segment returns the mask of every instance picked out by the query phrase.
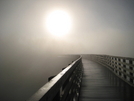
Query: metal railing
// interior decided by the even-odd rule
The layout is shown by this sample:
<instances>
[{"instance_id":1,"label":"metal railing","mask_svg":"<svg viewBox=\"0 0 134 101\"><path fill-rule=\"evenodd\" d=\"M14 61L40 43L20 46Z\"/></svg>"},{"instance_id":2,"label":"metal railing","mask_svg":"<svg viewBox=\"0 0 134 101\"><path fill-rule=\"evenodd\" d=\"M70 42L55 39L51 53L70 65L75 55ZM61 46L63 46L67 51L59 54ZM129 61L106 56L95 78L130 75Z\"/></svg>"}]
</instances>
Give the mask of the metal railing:
<instances>
[{"instance_id":1,"label":"metal railing","mask_svg":"<svg viewBox=\"0 0 134 101\"><path fill-rule=\"evenodd\" d=\"M65 68L57 75L49 81L42 87L28 100L26 101L78 101L80 93L80 89L82 78L82 64L81 57L79 58L67 67Z\"/></svg>"},{"instance_id":2,"label":"metal railing","mask_svg":"<svg viewBox=\"0 0 134 101\"><path fill-rule=\"evenodd\" d=\"M91 54L93 55L89 55L90 60L92 60L101 64L107 67L108 68L113 72L119 77L129 84L134 87L134 58L120 57L116 56L102 55L97 55Z\"/></svg>"}]
</instances>

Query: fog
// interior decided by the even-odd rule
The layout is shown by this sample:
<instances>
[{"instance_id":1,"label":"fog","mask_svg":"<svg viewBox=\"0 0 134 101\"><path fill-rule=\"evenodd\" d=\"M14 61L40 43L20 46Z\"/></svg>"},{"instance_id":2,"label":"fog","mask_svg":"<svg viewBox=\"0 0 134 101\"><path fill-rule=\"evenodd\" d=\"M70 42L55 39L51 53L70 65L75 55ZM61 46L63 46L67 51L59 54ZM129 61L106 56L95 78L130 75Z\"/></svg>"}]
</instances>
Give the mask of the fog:
<instances>
[{"instance_id":1,"label":"fog","mask_svg":"<svg viewBox=\"0 0 134 101\"><path fill-rule=\"evenodd\" d=\"M71 61L75 60L78 56L68 56L58 57L59 55L66 54L100 54L113 55L127 57L134 57L134 46L133 42L134 38L134 1L112 0L50 0L1 0L0 3L0 77L1 81L0 88L0 100L2 99L4 101L8 99L23 101L30 97L33 93L37 91L42 85L46 83L49 76L54 75L61 71L62 68L68 65ZM64 37L56 37L51 35L46 29L44 25L46 16L49 11L58 8L63 9L69 13L73 20L73 26L71 31Z\"/></svg>"},{"instance_id":2,"label":"fog","mask_svg":"<svg viewBox=\"0 0 134 101\"><path fill-rule=\"evenodd\" d=\"M52 51L56 53L75 53L80 54L78 53L99 54L105 54L123 56L130 57L134 57L133 51L134 49L133 41L134 35L134 19L133 21L134 15L134 1L129 1L115 0L111 1L103 0L99 1L93 0L87 1L77 0L63 0L65 1L59 0L28 0L30 1L25 0L21 1L15 0L0 0L0 36L1 40L0 41L1 47L10 48L8 50L16 51L24 53L23 51L29 50L33 52L48 52ZM68 12L71 16L73 20L73 26L71 31L66 37L60 38L56 38L46 31L45 24L45 19L48 13L52 10L58 8L62 9ZM67 46L64 49L63 46ZM18 50L15 49L20 49Z\"/></svg>"}]
</instances>

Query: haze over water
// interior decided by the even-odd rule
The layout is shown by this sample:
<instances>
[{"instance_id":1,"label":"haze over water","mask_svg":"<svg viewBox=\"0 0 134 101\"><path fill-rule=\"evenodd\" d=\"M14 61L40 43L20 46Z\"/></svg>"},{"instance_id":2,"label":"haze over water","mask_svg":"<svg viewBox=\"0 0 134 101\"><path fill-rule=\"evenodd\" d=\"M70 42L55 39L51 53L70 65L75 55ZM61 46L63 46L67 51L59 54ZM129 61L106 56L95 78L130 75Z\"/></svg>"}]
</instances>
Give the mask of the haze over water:
<instances>
[{"instance_id":1,"label":"haze over water","mask_svg":"<svg viewBox=\"0 0 134 101\"><path fill-rule=\"evenodd\" d=\"M79 57L77 56L66 55L58 56L54 55L52 56L40 55L36 56L22 56L16 59L10 59L12 60L7 59L2 63L0 65L0 84L0 100L3 101L10 101L8 100L15 101L24 101L28 99L40 88L46 83L47 83L49 77L52 76L56 75L65 67L73 61Z\"/></svg>"}]
</instances>

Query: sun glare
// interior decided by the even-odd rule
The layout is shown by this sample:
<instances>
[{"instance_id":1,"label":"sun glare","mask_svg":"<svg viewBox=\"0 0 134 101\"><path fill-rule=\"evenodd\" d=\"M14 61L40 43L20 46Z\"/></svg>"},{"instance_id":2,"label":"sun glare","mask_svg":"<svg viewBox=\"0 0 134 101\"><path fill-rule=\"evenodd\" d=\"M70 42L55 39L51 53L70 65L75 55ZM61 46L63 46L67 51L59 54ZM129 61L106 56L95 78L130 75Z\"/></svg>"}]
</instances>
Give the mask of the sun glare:
<instances>
[{"instance_id":1,"label":"sun glare","mask_svg":"<svg viewBox=\"0 0 134 101\"><path fill-rule=\"evenodd\" d=\"M62 36L68 34L71 29L72 25L72 21L71 18L67 12L60 10L56 10L54 11L49 14L48 15L46 19L46 27L48 31L52 34L56 36Z\"/></svg>"}]
</instances>

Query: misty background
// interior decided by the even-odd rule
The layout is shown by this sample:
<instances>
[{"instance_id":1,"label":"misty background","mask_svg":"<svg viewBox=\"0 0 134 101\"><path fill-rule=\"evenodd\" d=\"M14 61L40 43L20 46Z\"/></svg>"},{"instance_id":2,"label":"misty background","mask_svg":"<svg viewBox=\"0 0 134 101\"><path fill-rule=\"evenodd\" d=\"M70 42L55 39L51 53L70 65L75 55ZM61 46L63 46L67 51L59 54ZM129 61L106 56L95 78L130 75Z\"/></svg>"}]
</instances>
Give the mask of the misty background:
<instances>
[{"instance_id":1,"label":"misty background","mask_svg":"<svg viewBox=\"0 0 134 101\"><path fill-rule=\"evenodd\" d=\"M38 53L42 52L45 53L57 53L61 54L63 53L74 54L72 53L79 54L83 54L87 53L92 54L104 54L122 56L130 57L134 57L133 51L134 51L133 39L134 37L134 1L130 0L127 1L123 0L67 0L61 1L63 0L5 0L1 0L0 3L0 41L1 51L4 52L8 51L13 52L24 53L28 51ZM46 31L45 24L45 18L49 11L57 8L62 9L68 12L71 17L72 17L73 21L73 26L71 32L65 37L60 38L56 38Z\"/></svg>"},{"instance_id":2,"label":"misty background","mask_svg":"<svg viewBox=\"0 0 134 101\"><path fill-rule=\"evenodd\" d=\"M63 56L59 57L59 54L101 54L121 56L128 57L134 57L134 9L134 0L71 0L0 0L0 81L0 100L4 101L8 99L16 101L20 99L23 101L27 99L42 86L46 82L48 77L57 73L64 67L68 65L72 61L79 57L75 55L71 56ZM73 26L71 32L65 37L58 38L53 36L46 31L45 24L45 19L50 10L57 8L63 9L69 13L73 20Z\"/></svg>"}]
</instances>

